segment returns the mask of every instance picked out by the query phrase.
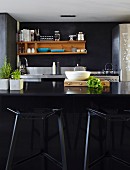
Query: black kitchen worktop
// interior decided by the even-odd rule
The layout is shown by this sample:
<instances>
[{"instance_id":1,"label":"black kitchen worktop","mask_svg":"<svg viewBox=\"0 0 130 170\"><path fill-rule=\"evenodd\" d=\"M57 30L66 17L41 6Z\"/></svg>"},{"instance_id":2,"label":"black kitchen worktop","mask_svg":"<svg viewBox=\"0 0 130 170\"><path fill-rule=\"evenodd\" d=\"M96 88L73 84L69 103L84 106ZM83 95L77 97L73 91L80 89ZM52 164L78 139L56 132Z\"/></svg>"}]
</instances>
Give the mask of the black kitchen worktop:
<instances>
[{"instance_id":1,"label":"black kitchen worktop","mask_svg":"<svg viewBox=\"0 0 130 170\"><path fill-rule=\"evenodd\" d=\"M20 91L0 91L0 95L3 96L9 95L10 96L67 96L71 95L76 96L90 96L97 95L104 96L109 95L107 96L116 95L130 95L130 82L115 82L110 84L110 87L104 87L104 89L102 90L89 89L88 87L64 87L64 82L62 81L45 81L41 82L32 82L24 83L24 89Z\"/></svg>"},{"instance_id":2,"label":"black kitchen worktop","mask_svg":"<svg viewBox=\"0 0 130 170\"><path fill-rule=\"evenodd\" d=\"M3 139L0 144L1 152L0 160L1 170L4 170L7 156L7 152L9 144L10 138L9 138L12 131L12 126L14 115L9 113L6 108L11 108L16 110L25 111L29 111L33 108L41 108L45 107L50 108L63 108L63 113L65 120L65 134L66 148L67 158L68 170L73 169L77 170L82 169L83 165L84 157L84 151L85 133L84 129L86 129L86 108L90 107L96 109L100 108L108 112L120 110L124 109L128 110L130 107L130 82L117 82L111 83L109 87L104 88L103 91L90 90L86 87L64 87L64 81L43 81L41 82L30 82L24 84L24 89L20 91L0 91L0 124L1 138ZM130 154L130 147L126 143L130 144L129 129L127 134L127 129L124 130L124 136L123 136L122 130L125 124L114 122L114 126L112 123L113 136L115 137L113 140L113 145L112 145L114 152L121 155L125 160L130 161L129 152ZM105 120L101 120L93 119L92 122L92 135L89 150L90 148L90 162L95 159L97 159L101 151L102 154L102 147L99 148L100 141L105 147L104 135L106 131L105 127L106 123ZM27 155L30 151L30 137L31 131L32 121L25 121L25 123L21 130L25 136L20 135L19 145L18 149L16 153L16 158L22 155ZM53 151L55 157L57 157L59 146L59 142L54 137L57 137L55 129L55 122L49 122L49 130L48 134L50 142L54 144L54 147L50 148L50 151ZM90 169L97 170L101 169L106 170L108 160L103 160L101 166L99 164ZM36 129L34 129L36 137L35 142L33 147L37 149L39 143L39 133L36 126ZM120 169L127 170L123 165L119 164L117 168L115 165L116 162L108 163L113 167L110 169ZM30 164L33 168L33 163L35 162L36 166L42 165L34 161ZM119 144L121 139L123 139L123 144ZM38 125L37 119L34 126ZM28 166L25 164L26 168L21 167L26 170ZM56 169L58 168L51 167L51 169ZM51 139L51 135L55 136ZM49 121L54 121L50 118ZM37 168L40 170L41 168Z\"/></svg>"}]
</instances>

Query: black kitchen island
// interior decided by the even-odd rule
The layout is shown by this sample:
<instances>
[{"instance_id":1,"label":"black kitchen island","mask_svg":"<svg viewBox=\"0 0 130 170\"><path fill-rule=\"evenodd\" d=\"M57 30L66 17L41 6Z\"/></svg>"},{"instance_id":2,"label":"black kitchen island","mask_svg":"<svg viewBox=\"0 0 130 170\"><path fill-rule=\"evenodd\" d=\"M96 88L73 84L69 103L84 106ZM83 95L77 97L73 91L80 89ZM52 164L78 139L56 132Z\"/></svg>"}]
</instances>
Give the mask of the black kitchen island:
<instances>
[{"instance_id":1,"label":"black kitchen island","mask_svg":"<svg viewBox=\"0 0 130 170\"><path fill-rule=\"evenodd\" d=\"M1 91L0 94L0 147L1 153L0 160L1 170L4 170L9 144L12 127L13 115L9 114L6 109L8 107L23 110L23 109L28 110L33 107L38 108L44 107L59 108L64 108L65 128L66 151L67 153L68 169L74 169L78 170L83 168L84 148L85 139L86 117L86 108L89 107L96 108L101 107L109 110L112 109L130 109L130 83L128 82L111 83L110 87L106 87L102 90L93 90L86 87L64 87L64 84L61 80L60 82L56 81L34 82L25 83L23 90L19 91ZM114 124L112 129L114 136L112 147L113 151L125 159L130 162L129 156L130 150L130 127L128 123L124 125L122 122ZM101 120L97 120L97 119L93 121L93 125L91 141L90 152L90 162L96 158L104 151L105 147L105 136L104 138L105 132L104 128L106 124ZM35 132L34 134L35 138L34 143L30 146L30 142L31 124L25 122L25 126L21 129L23 134L19 138L19 142L18 148L16 154L16 159L20 158L26 154L30 153L33 150L37 150L38 148L39 137L38 136L38 131L35 127ZM48 123L49 127L48 129L48 133L50 137L49 145L51 146L50 153L52 150L56 157L60 159L60 154L58 151L59 146L57 140L57 136L54 127L55 125L51 123L51 124ZM116 165L116 163L110 160L109 167L125 169L125 165ZM34 163L30 163L30 169L36 169L41 167L33 164L37 162L32 162ZM105 163L96 167L99 169L105 169ZM48 169L59 169L56 167L49 164ZM20 168L22 169L26 169L26 165ZM97 168L95 167L91 169L94 170ZM22 136L26 135L26 139ZM122 131L122 126L123 128L123 134Z\"/></svg>"}]
</instances>

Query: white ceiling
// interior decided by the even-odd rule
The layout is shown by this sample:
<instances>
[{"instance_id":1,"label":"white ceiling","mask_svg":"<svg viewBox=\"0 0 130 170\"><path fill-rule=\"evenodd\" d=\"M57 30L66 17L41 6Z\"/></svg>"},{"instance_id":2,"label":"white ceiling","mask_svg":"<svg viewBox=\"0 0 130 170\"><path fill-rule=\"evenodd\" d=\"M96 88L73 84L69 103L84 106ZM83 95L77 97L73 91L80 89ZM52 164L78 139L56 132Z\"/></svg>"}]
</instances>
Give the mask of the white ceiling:
<instances>
[{"instance_id":1,"label":"white ceiling","mask_svg":"<svg viewBox=\"0 0 130 170\"><path fill-rule=\"evenodd\" d=\"M105 22L112 21L130 21L130 0L35 0L21 0L23 1L15 0L0 0L1 4L0 5L0 12L3 13L8 13L12 16L17 20L21 22L74 22L80 22L93 21L91 22L101 21ZM76 18L62 18L59 16L63 14L64 15L72 15L72 14L76 15Z\"/></svg>"}]
</instances>

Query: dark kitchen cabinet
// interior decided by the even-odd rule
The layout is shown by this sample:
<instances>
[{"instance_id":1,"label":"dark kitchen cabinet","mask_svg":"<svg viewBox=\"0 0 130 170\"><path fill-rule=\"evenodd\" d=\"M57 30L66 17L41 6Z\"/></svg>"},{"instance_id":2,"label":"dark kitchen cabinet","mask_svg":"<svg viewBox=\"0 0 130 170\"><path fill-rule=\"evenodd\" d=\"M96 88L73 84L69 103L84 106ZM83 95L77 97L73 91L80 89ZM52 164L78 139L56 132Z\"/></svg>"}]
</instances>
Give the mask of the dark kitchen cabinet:
<instances>
[{"instance_id":1,"label":"dark kitchen cabinet","mask_svg":"<svg viewBox=\"0 0 130 170\"><path fill-rule=\"evenodd\" d=\"M17 25L17 21L12 17L8 14L6 13L0 13L0 68L3 65L5 57L6 58L8 59L6 60L10 62L13 69L16 67L17 56L16 43L16 37Z\"/></svg>"}]
</instances>

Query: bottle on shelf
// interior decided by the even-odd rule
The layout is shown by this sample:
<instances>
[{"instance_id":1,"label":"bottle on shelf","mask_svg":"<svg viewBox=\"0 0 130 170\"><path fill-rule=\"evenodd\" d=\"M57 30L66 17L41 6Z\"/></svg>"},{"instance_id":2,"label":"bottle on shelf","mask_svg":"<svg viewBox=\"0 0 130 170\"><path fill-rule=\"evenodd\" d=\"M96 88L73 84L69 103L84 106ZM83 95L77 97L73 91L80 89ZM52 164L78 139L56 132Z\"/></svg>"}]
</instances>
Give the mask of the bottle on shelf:
<instances>
[{"instance_id":1,"label":"bottle on shelf","mask_svg":"<svg viewBox=\"0 0 130 170\"><path fill-rule=\"evenodd\" d=\"M56 41L60 41L60 35L59 31L53 31L55 32L54 39Z\"/></svg>"},{"instance_id":2,"label":"bottle on shelf","mask_svg":"<svg viewBox=\"0 0 130 170\"><path fill-rule=\"evenodd\" d=\"M18 48L18 53L22 53L22 50L20 49L22 49L20 45Z\"/></svg>"},{"instance_id":3,"label":"bottle on shelf","mask_svg":"<svg viewBox=\"0 0 130 170\"><path fill-rule=\"evenodd\" d=\"M35 28L34 33L34 41L36 41L37 30Z\"/></svg>"},{"instance_id":4,"label":"bottle on shelf","mask_svg":"<svg viewBox=\"0 0 130 170\"><path fill-rule=\"evenodd\" d=\"M31 41L34 41L34 31L36 30L30 30L31 34Z\"/></svg>"},{"instance_id":5,"label":"bottle on shelf","mask_svg":"<svg viewBox=\"0 0 130 170\"><path fill-rule=\"evenodd\" d=\"M20 30L19 35L18 41L23 42L24 41L24 37L23 30Z\"/></svg>"},{"instance_id":6,"label":"bottle on shelf","mask_svg":"<svg viewBox=\"0 0 130 170\"><path fill-rule=\"evenodd\" d=\"M52 67L52 74L55 75L56 73L56 64L57 63L53 62Z\"/></svg>"},{"instance_id":7,"label":"bottle on shelf","mask_svg":"<svg viewBox=\"0 0 130 170\"><path fill-rule=\"evenodd\" d=\"M39 29L37 30L36 39L38 41L40 41L40 34Z\"/></svg>"}]
</instances>

